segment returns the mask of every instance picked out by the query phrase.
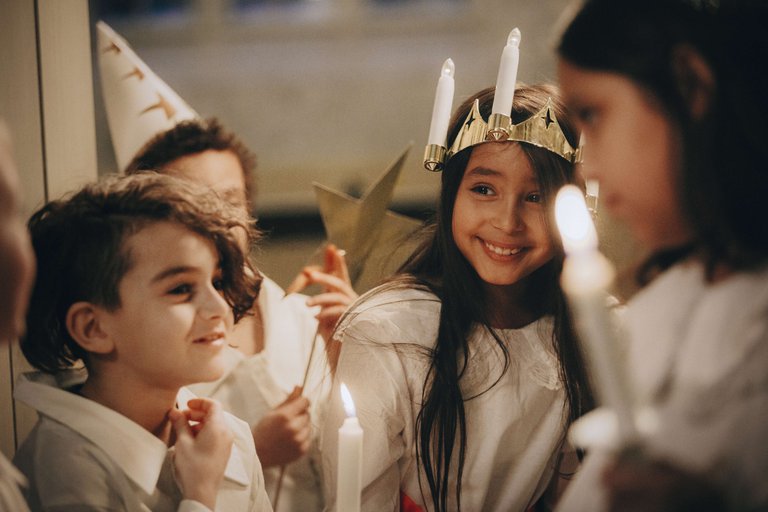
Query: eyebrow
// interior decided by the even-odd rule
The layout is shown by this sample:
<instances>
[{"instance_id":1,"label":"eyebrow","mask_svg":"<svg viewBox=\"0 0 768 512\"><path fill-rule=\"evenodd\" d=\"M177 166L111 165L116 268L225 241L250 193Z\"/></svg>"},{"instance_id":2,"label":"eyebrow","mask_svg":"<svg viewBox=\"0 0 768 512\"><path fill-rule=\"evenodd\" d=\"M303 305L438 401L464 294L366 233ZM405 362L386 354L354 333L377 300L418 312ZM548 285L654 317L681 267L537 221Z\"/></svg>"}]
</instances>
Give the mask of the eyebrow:
<instances>
[{"instance_id":1,"label":"eyebrow","mask_svg":"<svg viewBox=\"0 0 768 512\"><path fill-rule=\"evenodd\" d=\"M161 272L151 279L151 283L156 283L163 280L177 275L196 271L195 267L185 266L175 266L167 269Z\"/></svg>"},{"instance_id":2,"label":"eyebrow","mask_svg":"<svg viewBox=\"0 0 768 512\"><path fill-rule=\"evenodd\" d=\"M477 176L504 176L502 172L496 170L483 167L476 167L466 172L466 177ZM536 176L534 175L527 178L526 181L530 184L534 185L537 187L541 186Z\"/></svg>"},{"instance_id":3,"label":"eyebrow","mask_svg":"<svg viewBox=\"0 0 768 512\"><path fill-rule=\"evenodd\" d=\"M467 176L471 176L475 175L482 176L499 176L503 174L498 171L491 169L483 167L475 167L466 173Z\"/></svg>"}]
</instances>

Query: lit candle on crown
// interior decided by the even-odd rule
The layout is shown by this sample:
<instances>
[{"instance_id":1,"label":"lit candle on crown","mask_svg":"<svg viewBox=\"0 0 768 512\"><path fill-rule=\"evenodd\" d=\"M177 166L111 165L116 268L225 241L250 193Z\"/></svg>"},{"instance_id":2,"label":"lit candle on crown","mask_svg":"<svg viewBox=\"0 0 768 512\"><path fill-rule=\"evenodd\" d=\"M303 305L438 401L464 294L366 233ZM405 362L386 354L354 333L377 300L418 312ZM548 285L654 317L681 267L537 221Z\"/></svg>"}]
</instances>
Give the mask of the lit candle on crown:
<instances>
[{"instance_id":1,"label":"lit candle on crown","mask_svg":"<svg viewBox=\"0 0 768 512\"><path fill-rule=\"evenodd\" d=\"M452 59L448 58L443 64L437 86L428 140L428 144L432 144L445 147L453 100L454 92L454 79L455 67Z\"/></svg>"},{"instance_id":2,"label":"lit candle on crown","mask_svg":"<svg viewBox=\"0 0 768 512\"><path fill-rule=\"evenodd\" d=\"M514 28L509 34L502 55L499 69L491 114L502 114L506 116L510 116L512 108L515 87L519 61L519 46L521 39L521 33L518 28Z\"/></svg>"},{"instance_id":3,"label":"lit candle on crown","mask_svg":"<svg viewBox=\"0 0 768 512\"><path fill-rule=\"evenodd\" d=\"M341 383L341 394L344 407L347 416L338 432L338 460L336 508L337 512L359 512L361 505L362 477L362 463L363 431L356 416L355 406L350 393L345 384Z\"/></svg>"},{"instance_id":4,"label":"lit candle on crown","mask_svg":"<svg viewBox=\"0 0 768 512\"><path fill-rule=\"evenodd\" d=\"M627 444L638 438L632 411L632 401L628 383L623 377L624 373L618 351L615 328L607 308L608 290L615 276L615 270L608 260L599 252L597 235L582 192L579 188L567 184L558 192L555 207L555 216L566 254L561 277L561 284L571 306L586 360L594 375L593 383L600 401L613 410L617 417L619 442Z\"/></svg>"},{"instance_id":5,"label":"lit candle on crown","mask_svg":"<svg viewBox=\"0 0 768 512\"><path fill-rule=\"evenodd\" d=\"M586 196L585 200L588 208L590 212L594 215L596 214L599 195L599 182L596 180L592 180L589 179L585 180L586 190Z\"/></svg>"}]
</instances>

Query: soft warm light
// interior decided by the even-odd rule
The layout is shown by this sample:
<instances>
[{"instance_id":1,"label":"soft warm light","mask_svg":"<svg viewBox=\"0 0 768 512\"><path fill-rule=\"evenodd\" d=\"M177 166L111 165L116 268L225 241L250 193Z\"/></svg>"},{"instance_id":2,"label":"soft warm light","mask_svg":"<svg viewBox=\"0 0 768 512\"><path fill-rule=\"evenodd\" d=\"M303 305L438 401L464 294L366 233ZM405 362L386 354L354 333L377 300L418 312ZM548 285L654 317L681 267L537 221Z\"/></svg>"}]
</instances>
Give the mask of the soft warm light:
<instances>
[{"instance_id":1,"label":"soft warm light","mask_svg":"<svg viewBox=\"0 0 768 512\"><path fill-rule=\"evenodd\" d=\"M596 232L590 215L586 205L583 192L577 187L573 185L566 185L558 192L555 205L555 213L557 225L560 232L564 248L568 255L588 251L596 250L598 242Z\"/></svg>"},{"instance_id":2,"label":"soft warm light","mask_svg":"<svg viewBox=\"0 0 768 512\"><path fill-rule=\"evenodd\" d=\"M341 383L341 394L344 407L347 417L356 417L356 411L352 397L347 387L344 383Z\"/></svg>"},{"instance_id":3,"label":"soft warm light","mask_svg":"<svg viewBox=\"0 0 768 512\"><path fill-rule=\"evenodd\" d=\"M360 512L361 508L362 473L363 449L363 431L356 415L354 404L350 393L345 384L341 383L341 394L344 407L347 416L338 431L337 485L336 492L336 510L340 512Z\"/></svg>"},{"instance_id":4,"label":"soft warm light","mask_svg":"<svg viewBox=\"0 0 768 512\"><path fill-rule=\"evenodd\" d=\"M454 79L455 67L452 59L447 58L442 66L441 71L436 90L428 139L428 145L445 146L453 102L454 90Z\"/></svg>"},{"instance_id":5,"label":"soft warm light","mask_svg":"<svg viewBox=\"0 0 768 512\"><path fill-rule=\"evenodd\" d=\"M441 70L441 75L450 77L454 77L455 71L455 67L454 63L451 58L447 58L444 63Z\"/></svg>"},{"instance_id":6,"label":"soft warm light","mask_svg":"<svg viewBox=\"0 0 768 512\"><path fill-rule=\"evenodd\" d=\"M519 61L519 46L521 39L521 31L515 27L509 34L504 48L502 54L498 72L496 85L491 113L510 116L512 107Z\"/></svg>"},{"instance_id":7,"label":"soft warm light","mask_svg":"<svg viewBox=\"0 0 768 512\"><path fill-rule=\"evenodd\" d=\"M596 180L590 179L585 180L586 188L586 195L596 198L599 196L599 182Z\"/></svg>"}]
</instances>

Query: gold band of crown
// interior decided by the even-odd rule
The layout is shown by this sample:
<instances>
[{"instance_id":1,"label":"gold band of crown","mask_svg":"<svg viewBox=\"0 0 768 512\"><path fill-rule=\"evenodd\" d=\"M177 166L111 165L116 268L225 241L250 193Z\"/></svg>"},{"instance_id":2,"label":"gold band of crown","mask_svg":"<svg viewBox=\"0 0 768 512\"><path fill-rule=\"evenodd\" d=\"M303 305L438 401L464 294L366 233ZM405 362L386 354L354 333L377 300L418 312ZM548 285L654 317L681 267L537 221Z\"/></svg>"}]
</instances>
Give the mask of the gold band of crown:
<instances>
[{"instance_id":1,"label":"gold band of crown","mask_svg":"<svg viewBox=\"0 0 768 512\"><path fill-rule=\"evenodd\" d=\"M581 148L573 148L567 140L556 118L551 98L549 98L543 108L531 117L520 123L510 125L508 138L496 139L491 136L490 140L525 142L546 149L572 163L581 162ZM482 117L479 110L479 103L476 99L451 147L446 151L444 156L434 148L427 147L424 164L427 169L433 171L439 171L452 156L469 147L489 141L489 125Z\"/></svg>"}]
</instances>

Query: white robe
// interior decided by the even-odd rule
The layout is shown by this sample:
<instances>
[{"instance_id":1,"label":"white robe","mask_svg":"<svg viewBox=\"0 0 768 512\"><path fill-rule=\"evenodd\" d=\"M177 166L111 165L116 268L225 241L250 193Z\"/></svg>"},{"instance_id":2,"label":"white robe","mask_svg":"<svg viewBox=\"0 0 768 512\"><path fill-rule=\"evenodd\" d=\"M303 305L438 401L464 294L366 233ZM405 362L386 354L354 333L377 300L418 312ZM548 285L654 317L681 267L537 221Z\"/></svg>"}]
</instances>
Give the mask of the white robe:
<instances>
[{"instance_id":1,"label":"white robe","mask_svg":"<svg viewBox=\"0 0 768 512\"><path fill-rule=\"evenodd\" d=\"M301 385L315 339L311 370L304 393L312 401L311 414L314 422L317 416L317 409L323 397L323 385L326 380L324 341L317 334L317 320L313 317L319 309L306 306L307 295L297 294L285 295L284 291L274 282L264 276L258 302L262 317L264 333L264 348L260 353L247 357L234 348L226 347L227 371L218 381L196 384L188 387L198 395L213 398L220 402L225 410L244 420L252 427L268 412L285 400L294 387ZM279 498L279 511L318 512L323 509L322 488L316 442L312 443L309 453L286 466ZM267 491L273 503L280 471L279 467L264 468ZM313 435L316 440L317 428L313 428Z\"/></svg>"},{"instance_id":2,"label":"white robe","mask_svg":"<svg viewBox=\"0 0 768 512\"><path fill-rule=\"evenodd\" d=\"M38 411L39 420L14 457L14 461L28 480L30 486L25 493L32 510L76 511L80 510L176 512L209 511L206 506L191 500L182 500L181 492L175 478L171 449L144 428L113 410L66 390L85 381L85 371L67 371L54 376L36 371L19 375L14 397ZM264 480L248 425L226 413L227 422L235 437L231 453L217 497L216 511L270 511L271 507L264 488ZM178 399L180 407L195 395L182 388Z\"/></svg>"},{"instance_id":3,"label":"white robe","mask_svg":"<svg viewBox=\"0 0 768 512\"><path fill-rule=\"evenodd\" d=\"M765 444L768 433L768 266L757 272L738 273L712 285L704 280L703 266L692 261L677 265L660 276L631 300L627 308L625 322L629 341L628 372L638 405L651 407L659 424L642 439L649 456L670 462L684 469L704 474L726 489L729 507L736 509L768 509L768 449ZM562 499L557 510L598 512L605 509L605 497L599 481L603 466L611 459L610 448L594 448ZM579 422L594 421L588 415Z\"/></svg>"},{"instance_id":4,"label":"white robe","mask_svg":"<svg viewBox=\"0 0 768 512\"><path fill-rule=\"evenodd\" d=\"M0 453L0 512L28 512L29 510L20 489L26 487L26 478Z\"/></svg>"},{"instance_id":5,"label":"white robe","mask_svg":"<svg viewBox=\"0 0 768 512\"><path fill-rule=\"evenodd\" d=\"M328 505L332 511L335 506L338 430L345 416L339 395L339 382L344 382L350 390L364 434L362 482L362 510L379 512L398 510L400 490L425 510L432 510L431 496L422 471L419 487L414 431L428 365L426 354L435 344L441 303L433 294L417 290L397 290L366 296L340 326L342 349L327 417L324 422L321 441ZM559 376L557 359L552 344L552 318L546 317L520 329L497 330L506 341L511 360L509 368L495 385L482 394L499 376L503 368L503 354L488 332L477 327L471 337L472 364L461 386L465 396L480 395L465 402L467 429L467 446L462 485L461 509L469 511L522 511L538 499L552 476L564 436L567 419L564 389ZM456 478L454 463L450 480L449 510L456 510L455 496Z\"/></svg>"}]
</instances>

